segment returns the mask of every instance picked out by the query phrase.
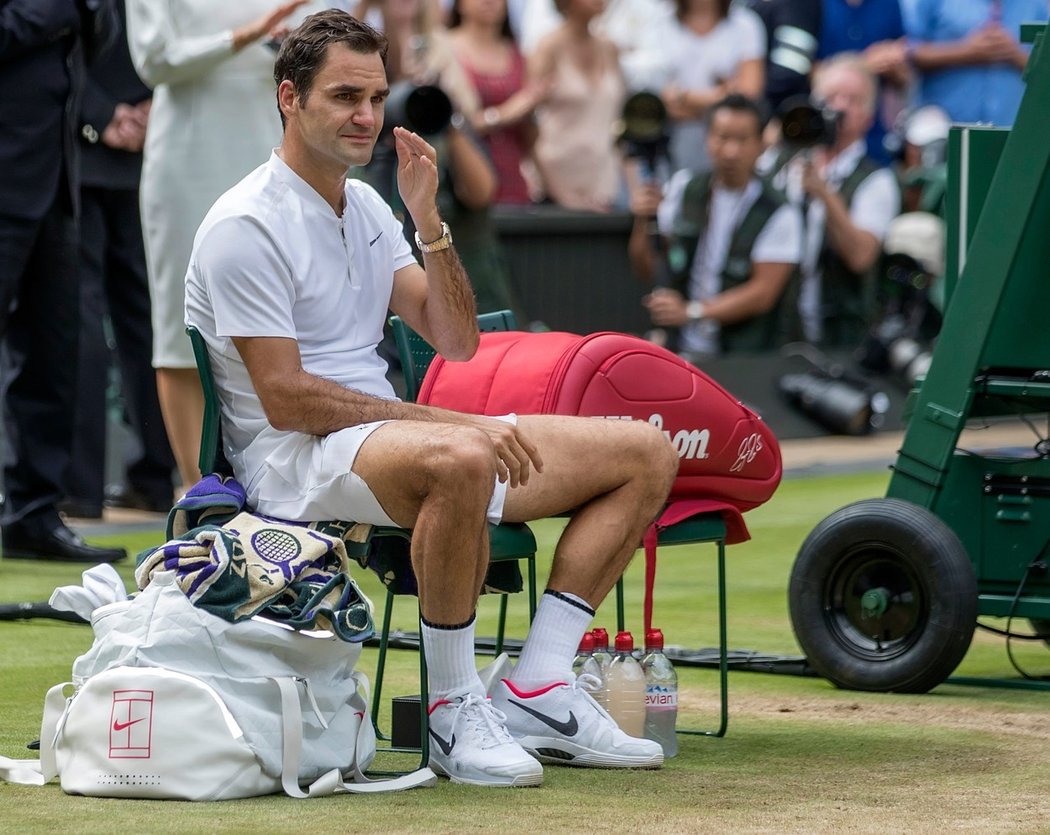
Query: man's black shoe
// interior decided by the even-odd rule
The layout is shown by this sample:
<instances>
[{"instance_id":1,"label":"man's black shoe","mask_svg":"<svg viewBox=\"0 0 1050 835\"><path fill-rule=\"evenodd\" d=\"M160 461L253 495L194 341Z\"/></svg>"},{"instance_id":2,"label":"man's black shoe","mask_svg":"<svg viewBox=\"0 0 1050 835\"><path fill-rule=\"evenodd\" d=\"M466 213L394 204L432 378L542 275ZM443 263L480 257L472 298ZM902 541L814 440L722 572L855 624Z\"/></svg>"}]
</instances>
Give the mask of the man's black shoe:
<instances>
[{"instance_id":1,"label":"man's black shoe","mask_svg":"<svg viewBox=\"0 0 1050 835\"><path fill-rule=\"evenodd\" d=\"M29 559L86 563L111 563L125 559L128 553L122 548L104 548L88 545L81 537L68 527L60 524L42 536L28 534L17 526L5 527L3 531L2 551L4 559Z\"/></svg>"},{"instance_id":2,"label":"man's black shoe","mask_svg":"<svg viewBox=\"0 0 1050 835\"><path fill-rule=\"evenodd\" d=\"M167 513L171 510L173 503L173 494L170 490L166 496L152 496L129 485L114 484L106 487L104 503L106 507L124 508L159 513Z\"/></svg>"}]
</instances>

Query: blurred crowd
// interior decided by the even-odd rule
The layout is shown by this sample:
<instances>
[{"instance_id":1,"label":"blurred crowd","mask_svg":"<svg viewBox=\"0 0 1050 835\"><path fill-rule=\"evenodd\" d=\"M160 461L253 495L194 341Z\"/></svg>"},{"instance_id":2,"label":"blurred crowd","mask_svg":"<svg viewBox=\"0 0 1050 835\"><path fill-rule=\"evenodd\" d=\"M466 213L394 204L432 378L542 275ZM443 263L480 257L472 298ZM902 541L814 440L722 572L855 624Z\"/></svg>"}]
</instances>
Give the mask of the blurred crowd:
<instances>
[{"instance_id":1,"label":"blurred crowd","mask_svg":"<svg viewBox=\"0 0 1050 835\"><path fill-rule=\"evenodd\" d=\"M196 227L216 197L265 160L281 135L271 68L282 33L314 10L340 5L388 35L389 112L433 142L443 165L439 201L483 311L517 306L491 208L552 205L568 211L631 214L634 225L623 259L646 289L643 302L657 338L695 361L725 352L769 350L797 340L828 348L853 347L890 314L929 337L937 317L902 308L901 294L885 293L887 256L907 259L910 287L930 288L921 301L936 308L936 280L943 269L944 150L950 123L1011 124L1018 108L1029 47L1019 41L1021 22L1047 21L1047 0L287 0L0 0L0 261L6 438L3 527L5 556L117 559L84 544L57 515L100 516L104 503L166 511L174 493L196 482L202 400L190 344L183 331L183 284ZM117 483L105 485L107 408L121 407L133 450ZM351 175L368 179L398 211L393 153L381 136L372 165Z\"/></svg>"}]
</instances>

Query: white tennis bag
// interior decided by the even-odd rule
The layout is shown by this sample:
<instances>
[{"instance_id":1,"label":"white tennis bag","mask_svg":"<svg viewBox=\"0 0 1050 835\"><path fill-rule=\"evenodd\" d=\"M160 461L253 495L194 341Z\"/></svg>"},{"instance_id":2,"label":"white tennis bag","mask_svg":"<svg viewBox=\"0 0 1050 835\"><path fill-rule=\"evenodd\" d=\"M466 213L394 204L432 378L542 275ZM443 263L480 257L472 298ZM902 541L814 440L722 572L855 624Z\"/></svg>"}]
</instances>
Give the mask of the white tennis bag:
<instances>
[{"instance_id":1,"label":"white tennis bag","mask_svg":"<svg viewBox=\"0 0 1050 835\"><path fill-rule=\"evenodd\" d=\"M94 645L73 664L73 681L53 687L46 695L38 778L32 782L46 782L57 775L66 793L109 797L220 800L283 792L298 799L341 792L375 792L435 784L436 776L427 768L393 780L373 781L363 776L375 753L375 734L368 714L368 679L354 668L362 646L337 639L327 632L302 633L263 618L232 624L192 605L167 572L160 572L135 599L104 605L93 612ZM19 771L8 771L8 779L18 780ZM67 699L65 693L70 684L76 688Z\"/></svg>"}]
</instances>

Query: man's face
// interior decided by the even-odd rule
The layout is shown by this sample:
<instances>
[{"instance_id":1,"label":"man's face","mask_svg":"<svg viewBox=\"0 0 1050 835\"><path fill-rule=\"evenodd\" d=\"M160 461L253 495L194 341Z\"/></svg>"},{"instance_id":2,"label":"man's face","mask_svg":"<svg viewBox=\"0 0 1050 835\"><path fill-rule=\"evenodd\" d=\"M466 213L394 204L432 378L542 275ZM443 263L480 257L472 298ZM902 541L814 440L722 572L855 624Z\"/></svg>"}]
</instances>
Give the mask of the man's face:
<instances>
[{"instance_id":1,"label":"man's face","mask_svg":"<svg viewBox=\"0 0 1050 835\"><path fill-rule=\"evenodd\" d=\"M714 112L707 136L707 147L715 175L723 184L731 188L741 188L751 179L755 165L763 150L759 121L752 112L741 110L735 110L723 107Z\"/></svg>"},{"instance_id":2,"label":"man's face","mask_svg":"<svg viewBox=\"0 0 1050 835\"><path fill-rule=\"evenodd\" d=\"M295 130L319 166L347 167L367 164L370 160L374 146L383 125L385 102L389 92L384 66L378 53L359 54L339 42L328 47L324 62L317 74L305 102L293 92L283 91L282 103L289 102L285 112L288 122L287 130Z\"/></svg>"},{"instance_id":3,"label":"man's face","mask_svg":"<svg viewBox=\"0 0 1050 835\"><path fill-rule=\"evenodd\" d=\"M839 126L837 144L841 147L848 145L865 136L872 123L873 117L873 110L868 83L860 73L848 67L841 66L830 69L820 80L814 95L830 109L842 113L842 118Z\"/></svg>"}]
</instances>

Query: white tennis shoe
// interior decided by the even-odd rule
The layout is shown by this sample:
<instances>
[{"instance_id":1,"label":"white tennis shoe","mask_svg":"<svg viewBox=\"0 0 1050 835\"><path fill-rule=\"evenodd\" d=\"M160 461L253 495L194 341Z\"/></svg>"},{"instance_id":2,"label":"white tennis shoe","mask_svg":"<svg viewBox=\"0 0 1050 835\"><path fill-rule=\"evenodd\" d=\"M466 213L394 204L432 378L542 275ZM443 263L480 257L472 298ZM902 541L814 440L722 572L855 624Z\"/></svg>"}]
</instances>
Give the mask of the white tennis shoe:
<instances>
[{"instance_id":1,"label":"white tennis shoe","mask_svg":"<svg viewBox=\"0 0 1050 835\"><path fill-rule=\"evenodd\" d=\"M506 717L492 706L490 700L472 691L463 691L439 700L429 707L429 765L437 773L447 777L453 782L471 785L520 787L541 785L543 781L543 766L515 741L505 726Z\"/></svg>"},{"instance_id":2,"label":"white tennis shoe","mask_svg":"<svg viewBox=\"0 0 1050 835\"><path fill-rule=\"evenodd\" d=\"M522 691L507 679L498 680L492 691L492 704L506 718L506 727L521 746L541 762L601 768L660 768L664 759L661 745L654 741L632 737L621 730L614 720L587 692L590 676L584 675L571 682L557 682L532 692Z\"/></svg>"}]
</instances>

